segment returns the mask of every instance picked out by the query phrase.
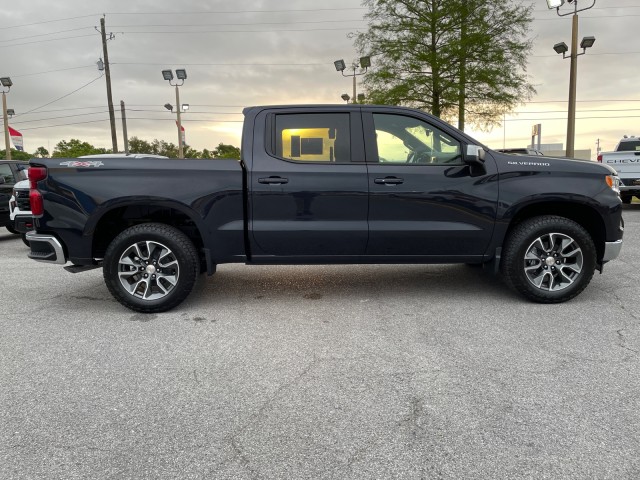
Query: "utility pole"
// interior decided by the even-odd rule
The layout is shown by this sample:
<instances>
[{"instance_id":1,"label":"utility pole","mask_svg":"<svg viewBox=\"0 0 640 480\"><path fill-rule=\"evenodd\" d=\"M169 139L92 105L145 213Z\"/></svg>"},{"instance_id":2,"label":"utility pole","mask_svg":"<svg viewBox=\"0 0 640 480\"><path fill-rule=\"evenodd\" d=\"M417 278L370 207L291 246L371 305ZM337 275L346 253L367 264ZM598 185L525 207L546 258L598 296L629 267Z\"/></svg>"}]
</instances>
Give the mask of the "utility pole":
<instances>
[{"instance_id":1,"label":"utility pole","mask_svg":"<svg viewBox=\"0 0 640 480\"><path fill-rule=\"evenodd\" d=\"M557 54L563 54L563 59L570 58L570 72L568 113L566 151L565 157L573 158L575 153L575 138L576 104L577 66L577 57L586 53L586 49L592 47L596 38L592 36L584 37L579 47L583 49L582 53L578 53L578 12L587 10L595 6L596 0L591 0L591 5L583 8L578 8L578 0L567 0L573 7L571 49L563 42L557 43L553 47ZM571 12L561 14L560 9L564 4L566 0L546 0L550 10L555 8L558 16L562 17L571 15ZM571 51L569 57L566 56L567 51Z\"/></svg>"},{"instance_id":2,"label":"utility pole","mask_svg":"<svg viewBox=\"0 0 640 480\"><path fill-rule=\"evenodd\" d=\"M124 147L125 154L129 155L128 136L127 131L126 116L125 109L125 105L124 101L120 100L121 111L122 123L123 127Z\"/></svg>"},{"instance_id":3,"label":"utility pole","mask_svg":"<svg viewBox=\"0 0 640 480\"><path fill-rule=\"evenodd\" d=\"M103 50L107 92L108 105L110 120L113 154L118 152L114 110L112 96L110 70L110 66L108 56L107 43L105 27L105 20L103 16L100 20Z\"/></svg>"},{"instance_id":4,"label":"utility pole","mask_svg":"<svg viewBox=\"0 0 640 480\"><path fill-rule=\"evenodd\" d=\"M6 159L11 161L12 157L11 154L11 150L8 121L7 106L6 97L6 93L4 90L2 93L3 119L4 123L4 130Z\"/></svg>"},{"instance_id":5,"label":"utility pole","mask_svg":"<svg viewBox=\"0 0 640 480\"><path fill-rule=\"evenodd\" d=\"M575 153L574 149L575 135L576 98L577 72L578 40L578 16L576 11L572 18L572 36L571 47L570 70L569 102L568 109L568 117L566 157L573 158Z\"/></svg>"}]
</instances>

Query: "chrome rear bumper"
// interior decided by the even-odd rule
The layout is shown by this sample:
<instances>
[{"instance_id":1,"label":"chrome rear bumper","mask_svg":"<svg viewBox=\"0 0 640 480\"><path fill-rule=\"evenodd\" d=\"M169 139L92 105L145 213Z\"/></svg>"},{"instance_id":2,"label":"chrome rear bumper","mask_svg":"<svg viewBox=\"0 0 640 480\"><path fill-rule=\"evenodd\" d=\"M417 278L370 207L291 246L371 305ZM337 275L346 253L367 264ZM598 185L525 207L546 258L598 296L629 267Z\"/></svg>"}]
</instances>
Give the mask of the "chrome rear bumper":
<instances>
[{"instance_id":1,"label":"chrome rear bumper","mask_svg":"<svg viewBox=\"0 0 640 480\"><path fill-rule=\"evenodd\" d=\"M34 260L42 262L64 265L68 261L65 257L64 250L58 239L51 235L39 234L35 232L26 232L26 240L29 242L31 250L28 255L28 257Z\"/></svg>"}]
</instances>

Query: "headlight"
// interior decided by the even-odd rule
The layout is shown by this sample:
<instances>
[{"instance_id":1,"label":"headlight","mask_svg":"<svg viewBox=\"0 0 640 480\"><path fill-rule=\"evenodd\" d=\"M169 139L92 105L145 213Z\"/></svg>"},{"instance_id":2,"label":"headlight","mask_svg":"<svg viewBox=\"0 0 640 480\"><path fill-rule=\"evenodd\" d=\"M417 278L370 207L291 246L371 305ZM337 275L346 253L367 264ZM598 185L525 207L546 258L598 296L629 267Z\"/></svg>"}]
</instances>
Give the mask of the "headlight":
<instances>
[{"instance_id":1,"label":"headlight","mask_svg":"<svg viewBox=\"0 0 640 480\"><path fill-rule=\"evenodd\" d=\"M606 182L609 187L617 193L620 194L620 180L618 176L609 175L605 177Z\"/></svg>"}]
</instances>

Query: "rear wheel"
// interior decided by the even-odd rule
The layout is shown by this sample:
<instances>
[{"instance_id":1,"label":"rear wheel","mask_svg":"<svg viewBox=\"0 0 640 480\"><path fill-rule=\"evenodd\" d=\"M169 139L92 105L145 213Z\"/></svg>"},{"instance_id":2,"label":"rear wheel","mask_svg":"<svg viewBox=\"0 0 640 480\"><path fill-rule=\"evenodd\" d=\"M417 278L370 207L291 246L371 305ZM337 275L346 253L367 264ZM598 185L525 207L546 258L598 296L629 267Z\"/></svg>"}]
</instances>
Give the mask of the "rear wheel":
<instances>
[{"instance_id":1,"label":"rear wheel","mask_svg":"<svg viewBox=\"0 0 640 480\"><path fill-rule=\"evenodd\" d=\"M26 237L26 233L22 233L21 236L23 243L28 247L30 247L30 243L28 242Z\"/></svg>"},{"instance_id":2,"label":"rear wheel","mask_svg":"<svg viewBox=\"0 0 640 480\"><path fill-rule=\"evenodd\" d=\"M193 244L185 234L176 228L165 224L149 223L131 227L124 231L113 240L105 253L103 273L106 285L113 296L123 305L133 310L145 313L160 312L171 309L183 301L192 290L199 268L198 254Z\"/></svg>"},{"instance_id":3,"label":"rear wheel","mask_svg":"<svg viewBox=\"0 0 640 480\"><path fill-rule=\"evenodd\" d=\"M622 194L621 199L624 204L630 204L632 200L633 197L630 195L623 195Z\"/></svg>"},{"instance_id":4,"label":"rear wheel","mask_svg":"<svg viewBox=\"0 0 640 480\"><path fill-rule=\"evenodd\" d=\"M596 265L596 251L592 238L584 228L575 222L564 217L550 216L541 216L525 220L514 228L507 240L503 251L502 271L508 285L531 300L542 303L559 303L574 298L586 288L594 273Z\"/></svg>"},{"instance_id":5,"label":"rear wheel","mask_svg":"<svg viewBox=\"0 0 640 480\"><path fill-rule=\"evenodd\" d=\"M19 232L12 227L10 226L6 226L6 228L10 233L15 234L19 234Z\"/></svg>"}]
</instances>

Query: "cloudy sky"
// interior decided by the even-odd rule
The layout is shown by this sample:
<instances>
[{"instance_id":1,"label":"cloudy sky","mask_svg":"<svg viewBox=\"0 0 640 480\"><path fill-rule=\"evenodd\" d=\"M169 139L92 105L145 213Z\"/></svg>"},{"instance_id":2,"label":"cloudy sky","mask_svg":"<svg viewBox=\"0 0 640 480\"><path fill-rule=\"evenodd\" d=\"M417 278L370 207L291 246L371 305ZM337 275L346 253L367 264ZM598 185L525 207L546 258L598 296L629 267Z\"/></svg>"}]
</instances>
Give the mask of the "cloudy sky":
<instances>
[{"instance_id":1,"label":"cloudy sky","mask_svg":"<svg viewBox=\"0 0 640 480\"><path fill-rule=\"evenodd\" d=\"M175 104L175 91L160 75L164 68L186 68L188 77L180 91L181 102L190 104L190 111L183 116L187 142L196 149L213 148L221 142L239 145L243 107L251 105L301 103L339 103L341 93L351 93L351 80L335 72L333 61L343 57L348 65L357 55L348 34L366 28L361 0L239 0L231 1L197 0L168 1L162 0L59 1L25 0L7 5L0 12L0 76L10 76L14 84L8 96L8 106L17 112L9 123L24 134L25 149L32 152L41 145L51 151L61 139L78 138L98 146L111 148L105 80L95 63L103 56L99 31L100 19L104 14L108 34L113 34L108 43L119 150L123 149L120 101L125 101L129 137L134 136L147 140L159 139L178 143L174 116L162 106L166 103ZM640 41L637 25L640 21L640 0L596 0L596 7L580 14L580 37L592 35L597 39L593 48L579 58L578 103L576 149L595 149L598 138L604 151L612 149L623 134L640 135ZM495 148L523 146L530 142L532 124L542 123L542 143L565 143L569 69L569 60L562 60L551 47L560 40L570 44L571 16L562 18L547 9L545 0L536 0L531 34L535 44L527 71L539 93L490 132L469 131L481 141ZM591 0L579 0L581 6L591 5Z\"/></svg>"}]
</instances>

